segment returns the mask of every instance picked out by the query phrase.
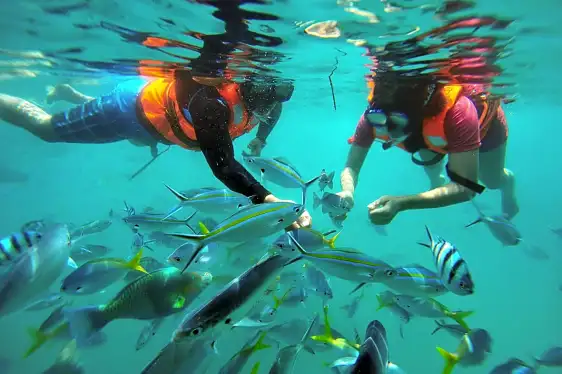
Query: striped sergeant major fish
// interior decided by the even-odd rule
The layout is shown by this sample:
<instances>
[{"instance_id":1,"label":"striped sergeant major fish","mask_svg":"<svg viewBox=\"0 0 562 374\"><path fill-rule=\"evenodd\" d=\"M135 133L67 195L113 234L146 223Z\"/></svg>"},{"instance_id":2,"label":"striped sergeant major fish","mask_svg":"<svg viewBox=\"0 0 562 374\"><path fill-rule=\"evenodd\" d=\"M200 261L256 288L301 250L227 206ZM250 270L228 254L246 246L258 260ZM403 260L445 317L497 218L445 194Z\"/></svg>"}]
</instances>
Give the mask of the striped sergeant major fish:
<instances>
[{"instance_id":1,"label":"striped sergeant major fish","mask_svg":"<svg viewBox=\"0 0 562 374\"><path fill-rule=\"evenodd\" d=\"M431 249L433 254L436 269L444 285L453 293L463 296L473 294L474 290L474 284L467 265L457 249L454 245L440 237L433 237L428 227L426 226L426 231L431 244L417 243Z\"/></svg>"},{"instance_id":2,"label":"striped sergeant major fish","mask_svg":"<svg viewBox=\"0 0 562 374\"><path fill-rule=\"evenodd\" d=\"M42 236L40 232L36 231L21 231L19 232L15 232L10 235L0 239L0 265L3 265L4 263L13 261L29 249L39 242Z\"/></svg>"}]
</instances>

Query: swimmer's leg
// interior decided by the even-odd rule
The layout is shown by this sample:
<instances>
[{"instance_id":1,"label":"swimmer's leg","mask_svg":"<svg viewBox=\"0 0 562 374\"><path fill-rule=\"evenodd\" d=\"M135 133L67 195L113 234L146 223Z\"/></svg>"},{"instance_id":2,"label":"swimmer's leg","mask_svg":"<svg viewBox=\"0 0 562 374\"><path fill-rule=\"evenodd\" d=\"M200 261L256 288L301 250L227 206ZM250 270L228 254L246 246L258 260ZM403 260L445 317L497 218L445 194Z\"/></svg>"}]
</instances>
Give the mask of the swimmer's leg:
<instances>
[{"instance_id":1,"label":"swimmer's leg","mask_svg":"<svg viewBox=\"0 0 562 374\"><path fill-rule=\"evenodd\" d=\"M57 142L57 137L51 124L51 120L52 116L41 108L23 99L3 94L0 94L0 119L1 119L17 127L24 129L45 141L52 142Z\"/></svg>"},{"instance_id":2,"label":"swimmer's leg","mask_svg":"<svg viewBox=\"0 0 562 374\"><path fill-rule=\"evenodd\" d=\"M506 147L506 142L495 148L485 152L480 152L480 157L479 161L480 167L480 179L489 189L500 189L502 196L502 209L507 218L511 219L519 212L519 208L516 196L515 185L515 177L514 173L505 167Z\"/></svg>"},{"instance_id":3,"label":"swimmer's leg","mask_svg":"<svg viewBox=\"0 0 562 374\"><path fill-rule=\"evenodd\" d=\"M48 89L46 100L47 104L51 104L58 101L65 101L74 104L81 104L85 103L94 99L94 97L88 96L78 91L68 84L59 84L55 86Z\"/></svg>"}]
</instances>

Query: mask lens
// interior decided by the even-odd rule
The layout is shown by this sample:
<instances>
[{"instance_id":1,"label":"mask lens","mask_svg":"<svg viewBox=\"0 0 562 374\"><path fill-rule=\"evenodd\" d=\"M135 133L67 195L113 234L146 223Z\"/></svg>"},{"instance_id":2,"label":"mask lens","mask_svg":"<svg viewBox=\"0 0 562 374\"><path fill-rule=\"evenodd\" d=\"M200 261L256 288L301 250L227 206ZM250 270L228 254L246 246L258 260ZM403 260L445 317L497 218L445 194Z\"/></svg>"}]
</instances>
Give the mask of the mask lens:
<instances>
[{"instance_id":1,"label":"mask lens","mask_svg":"<svg viewBox=\"0 0 562 374\"><path fill-rule=\"evenodd\" d=\"M367 110L366 117L370 124L374 127L380 127L385 126L387 122L387 118L386 114L379 109L372 109L368 111Z\"/></svg>"},{"instance_id":2,"label":"mask lens","mask_svg":"<svg viewBox=\"0 0 562 374\"><path fill-rule=\"evenodd\" d=\"M409 121L407 116L403 113L397 112L392 112L389 116L393 124L394 124L399 128L403 128L407 126Z\"/></svg>"}]
</instances>

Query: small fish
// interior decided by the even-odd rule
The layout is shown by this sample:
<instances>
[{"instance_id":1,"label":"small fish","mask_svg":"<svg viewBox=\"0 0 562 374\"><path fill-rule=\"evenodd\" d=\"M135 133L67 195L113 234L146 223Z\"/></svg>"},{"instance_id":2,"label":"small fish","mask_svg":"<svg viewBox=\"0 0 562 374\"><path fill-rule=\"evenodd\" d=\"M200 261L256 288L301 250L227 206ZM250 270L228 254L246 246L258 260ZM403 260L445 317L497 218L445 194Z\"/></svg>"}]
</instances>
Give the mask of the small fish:
<instances>
[{"instance_id":1,"label":"small fish","mask_svg":"<svg viewBox=\"0 0 562 374\"><path fill-rule=\"evenodd\" d=\"M320 178L320 175L307 181L305 181L295 167L287 160L281 157L271 158L267 158L252 156L247 154L243 154L243 159L250 170L260 175L262 180L266 180L285 188L298 188L302 189L302 205L306 207L306 193L308 188Z\"/></svg>"},{"instance_id":2,"label":"small fish","mask_svg":"<svg viewBox=\"0 0 562 374\"><path fill-rule=\"evenodd\" d=\"M269 348L270 348L270 345L264 344L263 341L266 335L265 332L258 331L256 335L251 338L242 348L242 349L229 359L223 367L219 370L219 374L237 374L242 372L245 366L250 358L255 352Z\"/></svg>"},{"instance_id":3,"label":"small fish","mask_svg":"<svg viewBox=\"0 0 562 374\"><path fill-rule=\"evenodd\" d=\"M184 241L170 236L164 232L160 231L153 231L148 234L148 238L157 244L163 246L174 249L185 243Z\"/></svg>"},{"instance_id":4,"label":"small fish","mask_svg":"<svg viewBox=\"0 0 562 374\"><path fill-rule=\"evenodd\" d=\"M413 317L411 313L394 302L395 294L390 291L385 291L376 295L377 300L379 305L376 310L377 311L381 310L382 308L386 308L389 312L395 316L401 321L400 328L400 335L404 340L404 334L403 330L405 325L409 323L410 319Z\"/></svg>"},{"instance_id":5,"label":"small fish","mask_svg":"<svg viewBox=\"0 0 562 374\"><path fill-rule=\"evenodd\" d=\"M432 331L431 335L434 335L437 331L442 330L447 332L454 337L459 339L465 334L469 332L467 329L462 326L458 324L446 324L444 320L435 320L437 327Z\"/></svg>"},{"instance_id":6,"label":"small fish","mask_svg":"<svg viewBox=\"0 0 562 374\"><path fill-rule=\"evenodd\" d=\"M123 221L127 224L133 227L137 227L142 230L156 231L171 230L183 227L191 228L189 222L194 217L197 211L185 219L177 219L166 214L148 213L131 215L123 218Z\"/></svg>"},{"instance_id":7,"label":"small fish","mask_svg":"<svg viewBox=\"0 0 562 374\"><path fill-rule=\"evenodd\" d=\"M351 207L348 201L336 194L325 192L321 198L315 193L313 195L313 208L316 209L321 206L322 208L322 213L326 214L328 213L332 215L338 216L347 214L350 211Z\"/></svg>"},{"instance_id":8,"label":"small fish","mask_svg":"<svg viewBox=\"0 0 562 374\"><path fill-rule=\"evenodd\" d=\"M288 293L283 302L283 306L288 307L303 306L308 298L308 292L306 288L302 286L294 287L289 289Z\"/></svg>"},{"instance_id":9,"label":"small fish","mask_svg":"<svg viewBox=\"0 0 562 374\"><path fill-rule=\"evenodd\" d=\"M362 291L358 296L354 297L352 301L348 304L342 306L341 309L347 312L347 318L353 318L355 315L360 302L364 296L364 290L362 290Z\"/></svg>"},{"instance_id":10,"label":"small fish","mask_svg":"<svg viewBox=\"0 0 562 374\"><path fill-rule=\"evenodd\" d=\"M431 244L419 243L421 245L431 249L434 259L435 266L444 285L452 292L461 296L471 295L474 291L474 284L470 273L467 264L460 254L458 250L454 245L440 237L433 237L427 225L426 230L430 243Z\"/></svg>"},{"instance_id":11,"label":"small fish","mask_svg":"<svg viewBox=\"0 0 562 374\"><path fill-rule=\"evenodd\" d=\"M90 260L102 257L108 254L111 250L107 247L102 245L84 244L85 245L74 246L71 250L71 257L76 261L81 262Z\"/></svg>"},{"instance_id":12,"label":"small fish","mask_svg":"<svg viewBox=\"0 0 562 374\"><path fill-rule=\"evenodd\" d=\"M282 230L300 217L304 211L303 205L287 202L276 202L274 203L265 203L248 206L239 210L232 215L221 222L211 231L209 230L200 223L203 234L198 235L192 234L169 234L172 236L197 243L197 246L184 268L186 269L199 254L204 247L210 243L242 243L252 239L263 238Z\"/></svg>"},{"instance_id":13,"label":"small fish","mask_svg":"<svg viewBox=\"0 0 562 374\"><path fill-rule=\"evenodd\" d=\"M334 170L328 174L325 169L322 169L318 182L319 182L319 188L322 193L328 186L329 189L333 189L333 181L335 174Z\"/></svg>"},{"instance_id":14,"label":"small fish","mask_svg":"<svg viewBox=\"0 0 562 374\"><path fill-rule=\"evenodd\" d=\"M138 351L145 347L148 342L154 337L161 326L165 319L163 318L157 318L152 320L142 329L135 346L136 351Z\"/></svg>"},{"instance_id":15,"label":"small fish","mask_svg":"<svg viewBox=\"0 0 562 374\"><path fill-rule=\"evenodd\" d=\"M67 266L71 245L70 234L67 226L62 224L54 224L44 230L41 240L29 250L25 252L2 273L0 273L0 316L4 316L20 310L46 292L52 284L56 281Z\"/></svg>"},{"instance_id":16,"label":"small fish","mask_svg":"<svg viewBox=\"0 0 562 374\"><path fill-rule=\"evenodd\" d=\"M535 260L544 261L548 260L550 257L548 253L543 249L539 246L530 244L526 245L523 245L522 248L523 252L529 257L535 259Z\"/></svg>"},{"instance_id":17,"label":"small fish","mask_svg":"<svg viewBox=\"0 0 562 374\"><path fill-rule=\"evenodd\" d=\"M493 368L489 374L537 374L537 370L523 361L519 359L515 358L510 358L505 362Z\"/></svg>"},{"instance_id":18,"label":"small fish","mask_svg":"<svg viewBox=\"0 0 562 374\"><path fill-rule=\"evenodd\" d=\"M23 230L19 232L15 232L8 236L0 239L0 266L16 260L21 254L27 251L35 245L41 240L42 234L37 231Z\"/></svg>"},{"instance_id":19,"label":"small fish","mask_svg":"<svg viewBox=\"0 0 562 374\"><path fill-rule=\"evenodd\" d=\"M327 235L333 234L335 230L323 233L310 228L300 228L289 231L301 245L309 251L315 251L315 250L328 247L334 249L335 247L335 243L340 233L338 233L328 240ZM273 246L278 249L287 253L296 252L297 250L285 233L283 233L274 241Z\"/></svg>"},{"instance_id":20,"label":"small fish","mask_svg":"<svg viewBox=\"0 0 562 374\"><path fill-rule=\"evenodd\" d=\"M357 250L350 248L325 249L312 252L306 251L294 237L290 233L286 233L290 239L297 248L301 255L298 259L303 259L315 265L323 271L329 274L348 281L363 283L382 281L387 277L393 276L394 270L389 264L371 257Z\"/></svg>"},{"instance_id":21,"label":"small fish","mask_svg":"<svg viewBox=\"0 0 562 374\"><path fill-rule=\"evenodd\" d=\"M128 271L133 270L143 273L148 273L141 265L140 261L142 257L142 250L129 261L118 258L104 258L92 260L85 263L63 279L60 290L65 293L76 295L86 295L96 293L103 290L118 281L124 278Z\"/></svg>"},{"instance_id":22,"label":"small fish","mask_svg":"<svg viewBox=\"0 0 562 374\"><path fill-rule=\"evenodd\" d=\"M333 225L338 228L341 229L343 228L343 223L347 217L347 214L338 215L332 214L328 214L331 220Z\"/></svg>"},{"instance_id":23,"label":"small fish","mask_svg":"<svg viewBox=\"0 0 562 374\"><path fill-rule=\"evenodd\" d=\"M538 367L542 366L547 367L562 367L562 347L552 347L547 350L541 355L539 357L535 358L535 362Z\"/></svg>"},{"instance_id":24,"label":"small fish","mask_svg":"<svg viewBox=\"0 0 562 374\"><path fill-rule=\"evenodd\" d=\"M452 312L443 304L432 298L414 297L407 295L394 295L393 301L412 315L429 318L440 318L447 317L452 319L464 328L469 329L469 328L464 319L474 313L471 311L458 311Z\"/></svg>"},{"instance_id":25,"label":"small fish","mask_svg":"<svg viewBox=\"0 0 562 374\"><path fill-rule=\"evenodd\" d=\"M164 218L171 217L185 207L189 207L194 209L199 212L208 213L222 213L238 209L252 205L252 202L250 198L227 189L215 189L217 188L202 189L198 191L194 191L193 195L186 195L179 192L167 185L164 186L179 200L179 204L172 209ZM187 191L190 193L193 191Z\"/></svg>"},{"instance_id":26,"label":"small fish","mask_svg":"<svg viewBox=\"0 0 562 374\"><path fill-rule=\"evenodd\" d=\"M495 238L505 246L514 246L519 244L522 240L521 234L514 224L503 216L486 216L474 202L473 203L479 215L479 218L473 222L465 226L467 228L481 222L485 224Z\"/></svg>"},{"instance_id":27,"label":"small fish","mask_svg":"<svg viewBox=\"0 0 562 374\"><path fill-rule=\"evenodd\" d=\"M145 239L145 235L139 231L138 227L135 226L133 229L133 238L131 243L130 252L131 250L131 255L134 256L142 249L148 249L154 252L154 249L149 245L155 242L154 240L149 240Z\"/></svg>"},{"instance_id":28,"label":"small fish","mask_svg":"<svg viewBox=\"0 0 562 374\"><path fill-rule=\"evenodd\" d=\"M36 301L25 307L24 311L37 311L46 309L61 305L61 304L65 303L64 299L62 294L58 293L52 293Z\"/></svg>"},{"instance_id":29,"label":"small fish","mask_svg":"<svg viewBox=\"0 0 562 374\"><path fill-rule=\"evenodd\" d=\"M165 317L185 310L198 295L210 284L212 277L209 273L202 274L196 273L182 273L176 268L166 268L146 275L125 286L115 297L106 304L76 308L65 308L64 315L69 323L72 336L79 342L86 340L95 333L99 331L112 321L118 319L126 319L149 320Z\"/></svg>"},{"instance_id":30,"label":"small fish","mask_svg":"<svg viewBox=\"0 0 562 374\"><path fill-rule=\"evenodd\" d=\"M311 321L308 327L299 343L295 345L290 345L283 348L278 351L277 355L273 364L269 372L271 374L291 374L293 373L296 360L300 352L304 349L306 344L310 338L314 327L318 319L316 314Z\"/></svg>"},{"instance_id":31,"label":"small fish","mask_svg":"<svg viewBox=\"0 0 562 374\"><path fill-rule=\"evenodd\" d=\"M324 274L319 270L312 266L307 265L305 269L305 275L308 283L311 290L325 302L333 298L333 292Z\"/></svg>"},{"instance_id":32,"label":"small fish","mask_svg":"<svg viewBox=\"0 0 562 374\"><path fill-rule=\"evenodd\" d=\"M394 275L385 279L384 284L388 287L397 292L413 296L419 296L434 297L444 294L449 291L442 281L439 275L419 264L412 264L401 267L394 268Z\"/></svg>"},{"instance_id":33,"label":"small fish","mask_svg":"<svg viewBox=\"0 0 562 374\"><path fill-rule=\"evenodd\" d=\"M43 374L81 374L85 373L85 369L83 367L78 361L77 348L77 344L75 340L72 340L64 347L58 356L54 364L44 371L43 370Z\"/></svg>"},{"instance_id":34,"label":"small fish","mask_svg":"<svg viewBox=\"0 0 562 374\"><path fill-rule=\"evenodd\" d=\"M486 330L480 329L472 329L469 333L464 334L458 347L456 353L451 353L440 347L436 347L440 354L445 360L445 366L443 370L443 374L450 374L456 364L461 364L464 366L474 366L481 365L491 351L491 346L492 340L490 335Z\"/></svg>"},{"instance_id":35,"label":"small fish","mask_svg":"<svg viewBox=\"0 0 562 374\"><path fill-rule=\"evenodd\" d=\"M558 228L554 228L550 227L549 229L556 235L560 238L562 238L562 227Z\"/></svg>"},{"instance_id":36,"label":"small fish","mask_svg":"<svg viewBox=\"0 0 562 374\"><path fill-rule=\"evenodd\" d=\"M112 224L112 220L94 220L80 226L74 229L71 233L71 238L74 240L99 233L100 233L108 229Z\"/></svg>"},{"instance_id":37,"label":"small fish","mask_svg":"<svg viewBox=\"0 0 562 374\"><path fill-rule=\"evenodd\" d=\"M141 373L146 374L175 373L189 361L189 348L198 341L220 335L224 331L230 330L236 323L246 316L258 300L262 298L263 293L268 287L270 280L275 278L289 264L284 256L274 255L265 258L234 279L208 301L201 304L187 315L174 333L171 340L145 368Z\"/></svg>"}]
</instances>

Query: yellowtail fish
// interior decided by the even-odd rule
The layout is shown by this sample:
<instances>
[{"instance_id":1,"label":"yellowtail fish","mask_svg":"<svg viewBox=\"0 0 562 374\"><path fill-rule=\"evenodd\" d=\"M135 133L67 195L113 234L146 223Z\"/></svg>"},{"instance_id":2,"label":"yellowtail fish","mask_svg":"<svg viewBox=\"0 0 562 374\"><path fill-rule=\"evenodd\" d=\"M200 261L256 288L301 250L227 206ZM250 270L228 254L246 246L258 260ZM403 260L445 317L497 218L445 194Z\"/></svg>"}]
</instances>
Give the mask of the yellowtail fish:
<instances>
[{"instance_id":1,"label":"yellowtail fish","mask_svg":"<svg viewBox=\"0 0 562 374\"><path fill-rule=\"evenodd\" d=\"M191 214L190 216L185 219L178 219L172 216L168 216L167 214L150 213L138 214L133 214L123 218L123 221L130 226L144 230L158 231L176 229L176 228L185 227L192 229L189 223L192 218L196 215L197 211Z\"/></svg>"},{"instance_id":2,"label":"yellowtail fish","mask_svg":"<svg viewBox=\"0 0 562 374\"><path fill-rule=\"evenodd\" d=\"M342 279L354 282L376 282L383 281L386 277L394 276L394 270L389 264L371 257L361 252L354 249L348 248L326 249L313 252L307 252L292 235L291 233L286 233L298 250L301 256L296 259L304 259L312 263L325 272Z\"/></svg>"},{"instance_id":3,"label":"yellowtail fish","mask_svg":"<svg viewBox=\"0 0 562 374\"><path fill-rule=\"evenodd\" d=\"M145 347L151 339L155 336L165 320L165 318L158 318L150 321L141 331L137 340L135 347L136 351L138 351Z\"/></svg>"},{"instance_id":4,"label":"yellowtail fish","mask_svg":"<svg viewBox=\"0 0 562 374\"><path fill-rule=\"evenodd\" d=\"M452 312L443 304L432 298L416 297L405 295L394 295L392 303L394 302L414 316L417 316L429 318L445 318L443 317L451 318L464 328L470 331L470 329L464 319L474 313L471 311L458 311Z\"/></svg>"},{"instance_id":5,"label":"yellowtail fish","mask_svg":"<svg viewBox=\"0 0 562 374\"><path fill-rule=\"evenodd\" d=\"M219 370L219 374L237 374L242 372L248 361L253 354L258 351L270 348L272 346L262 343L267 333L265 332L258 331L255 336L254 336L244 345L242 349L229 359L225 365Z\"/></svg>"},{"instance_id":6,"label":"yellowtail fish","mask_svg":"<svg viewBox=\"0 0 562 374\"><path fill-rule=\"evenodd\" d=\"M211 282L212 276L208 273L203 274L195 273L182 273L176 268L165 268L146 275L138 279L126 286L111 300L107 304L82 307L78 308L65 308L64 314L69 323L72 335L79 342L86 341L94 334L116 319L126 319L149 320L165 317L185 310Z\"/></svg>"},{"instance_id":7,"label":"yellowtail fish","mask_svg":"<svg viewBox=\"0 0 562 374\"><path fill-rule=\"evenodd\" d=\"M436 347L438 351L445 360L445 366L442 373L445 374L450 374L456 365L460 364L464 366L478 366L483 364L489 352L490 354L492 341L490 334L486 330L480 329L472 329L469 333L464 334L458 347L456 353L451 353L440 347Z\"/></svg>"},{"instance_id":8,"label":"yellowtail fish","mask_svg":"<svg viewBox=\"0 0 562 374\"><path fill-rule=\"evenodd\" d=\"M181 239L197 242L197 246L186 263L184 270L192 263L206 245L213 243L241 243L255 239L266 237L282 230L300 217L304 210L302 205L289 202L275 202L248 206L241 209L221 222L211 231L200 224L203 234L198 235L192 234L168 234Z\"/></svg>"},{"instance_id":9,"label":"yellowtail fish","mask_svg":"<svg viewBox=\"0 0 562 374\"><path fill-rule=\"evenodd\" d=\"M310 338L314 327L318 319L318 315L315 315L311 321L308 327L299 343L294 345L290 345L283 348L278 351L276 358L269 372L271 374L292 374L294 370L295 364L299 354L304 349L305 345Z\"/></svg>"},{"instance_id":10,"label":"yellowtail fish","mask_svg":"<svg viewBox=\"0 0 562 374\"><path fill-rule=\"evenodd\" d=\"M23 253L31 248L40 241L42 236L40 232L25 230L26 231L15 232L5 237L0 239L0 266L15 260Z\"/></svg>"},{"instance_id":11,"label":"yellowtail fish","mask_svg":"<svg viewBox=\"0 0 562 374\"><path fill-rule=\"evenodd\" d=\"M60 290L65 293L76 295L86 295L96 293L105 289L119 280L123 279L130 270L134 270L141 273L147 273L140 263L143 251L141 250L129 261L118 258L105 258L92 260L83 264L63 279Z\"/></svg>"},{"instance_id":12,"label":"yellowtail fish","mask_svg":"<svg viewBox=\"0 0 562 374\"><path fill-rule=\"evenodd\" d=\"M412 264L402 267L396 267L394 275L385 279L384 284L388 287L397 292L413 296L433 297L445 294L449 291L441 279L439 275L419 264Z\"/></svg>"},{"instance_id":13,"label":"yellowtail fish","mask_svg":"<svg viewBox=\"0 0 562 374\"><path fill-rule=\"evenodd\" d=\"M440 237L433 237L427 225L426 230L430 243L431 244L419 243L421 245L431 249L433 255L436 268L443 283L449 290L458 295L463 296L474 294L474 284L468 266L458 250L454 245Z\"/></svg>"},{"instance_id":14,"label":"yellowtail fish","mask_svg":"<svg viewBox=\"0 0 562 374\"><path fill-rule=\"evenodd\" d=\"M169 186L165 185L168 190L181 202L174 208L163 218L168 218L178 212L185 207L190 207L200 212L207 213L222 213L241 208L252 204L251 199L245 196L227 189L203 189L195 193L191 196L187 196L175 190Z\"/></svg>"},{"instance_id":15,"label":"yellowtail fish","mask_svg":"<svg viewBox=\"0 0 562 374\"><path fill-rule=\"evenodd\" d=\"M54 224L44 230L41 240L21 255L0 275L0 316L8 315L19 310L38 298L46 292L55 280L59 278L68 263L71 245L70 234L67 226L62 224Z\"/></svg>"},{"instance_id":16,"label":"yellowtail fish","mask_svg":"<svg viewBox=\"0 0 562 374\"><path fill-rule=\"evenodd\" d=\"M335 243L340 234L338 233L328 240L327 236L337 232L334 230L324 233L318 231L310 228L300 228L298 229L294 229L290 231L294 238L308 251L315 251L315 250L328 247L334 249L335 247ZM284 251L289 253L297 251L296 248L285 233L283 233L274 241L273 246L281 251Z\"/></svg>"},{"instance_id":17,"label":"yellowtail fish","mask_svg":"<svg viewBox=\"0 0 562 374\"><path fill-rule=\"evenodd\" d=\"M234 279L228 284L211 299L200 305L189 313L175 331L171 340L145 368L141 374L166 374L190 372L192 363L188 354L192 346L203 340L209 340L232 328L239 321L246 317L257 301L263 297L263 293L268 287L270 282L288 265L287 258L279 255L274 255L264 259Z\"/></svg>"},{"instance_id":18,"label":"yellowtail fish","mask_svg":"<svg viewBox=\"0 0 562 374\"><path fill-rule=\"evenodd\" d=\"M76 240L105 231L112 225L112 220L95 220L86 223L78 227L74 228L71 232L71 236L72 240Z\"/></svg>"},{"instance_id":19,"label":"yellowtail fish","mask_svg":"<svg viewBox=\"0 0 562 374\"><path fill-rule=\"evenodd\" d=\"M345 352L353 354L356 354L359 348L359 344L351 342L344 338L340 337L335 337L332 331L329 319L329 308L326 303L323 308L324 316L324 329L321 335L314 335L310 337L313 341L322 344L331 348L336 348Z\"/></svg>"},{"instance_id":20,"label":"yellowtail fish","mask_svg":"<svg viewBox=\"0 0 562 374\"><path fill-rule=\"evenodd\" d=\"M320 178L320 175L307 181L305 181L295 167L287 160L281 157L271 158L265 158L243 154L243 158L250 170L260 175L262 180L266 180L285 188L298 188L302 189L302 205L306 207L306 193L308 188Z\"/></svg>"}]
</instances>

